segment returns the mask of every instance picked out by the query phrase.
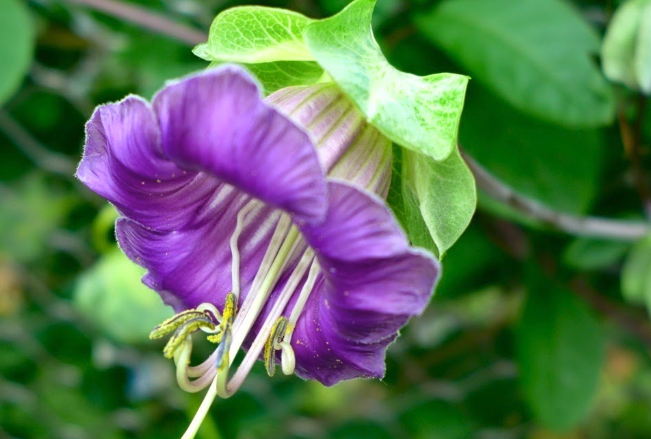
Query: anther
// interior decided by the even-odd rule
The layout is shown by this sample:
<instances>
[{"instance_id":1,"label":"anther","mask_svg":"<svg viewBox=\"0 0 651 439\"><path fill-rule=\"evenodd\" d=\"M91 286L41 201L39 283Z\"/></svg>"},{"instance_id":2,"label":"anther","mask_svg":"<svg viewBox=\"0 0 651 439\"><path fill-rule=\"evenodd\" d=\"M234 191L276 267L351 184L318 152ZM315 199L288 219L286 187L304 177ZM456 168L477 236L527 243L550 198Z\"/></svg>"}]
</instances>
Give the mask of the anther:
<instances>
[{"instance_id":1,"label":"anther","mask_svg":"<svg viewBox=\"0 0 651 439\"><path fill-rule=\"evenodd\" d=\"M164 356L169 359L173 358L176 351L190 334L202 328L207 328L212 331L216 328L215 324L210 317L202 313L201 317L197 317L187 321L179 327L176 330L166 345L163 351Z\"/></svg>"},{"instance_id":2,"label":"anther","mask_svg":"<svg viewBox=\"0 0 651 439\"><path fill-rule=\"evenodd\" d=\"M177 314L172 317L167 319L153 328L149 335L150 339L159 339L171 333L176 330L182 325L188 321L195 318L202 317L206 315L203 311L196 309L190 309Z\"/></svg>"},{"instance_id":3,"label":"anther","mask_svg":"<svg viewBox=\"0 0 651 439\"><path fill-rule=\"evenodd\" d=\"M291 346L291 339L298 320L312 291L320 270L318 262L314 260L311 265L307 280L304 284L292 311L289 318L287 330L281 346L282 351L281 356L282 368L284 375L290 375L294 372L295 366L295 357L294 352Z\"/></svg>"},{"instance_id":4,"label":"anther","mask_svg":"<svg viewBox=\"0 0 651 439\"><path fill-rule=\"evenodd\" d=\"M268 375L271 377L275 375L276 358L275 351L281 348L280 343L286 332L287 326L287 318L281 315L277 320L273 326L269 337L265 345L264 352L264 360Z\"/></svg>"}]
</instances>

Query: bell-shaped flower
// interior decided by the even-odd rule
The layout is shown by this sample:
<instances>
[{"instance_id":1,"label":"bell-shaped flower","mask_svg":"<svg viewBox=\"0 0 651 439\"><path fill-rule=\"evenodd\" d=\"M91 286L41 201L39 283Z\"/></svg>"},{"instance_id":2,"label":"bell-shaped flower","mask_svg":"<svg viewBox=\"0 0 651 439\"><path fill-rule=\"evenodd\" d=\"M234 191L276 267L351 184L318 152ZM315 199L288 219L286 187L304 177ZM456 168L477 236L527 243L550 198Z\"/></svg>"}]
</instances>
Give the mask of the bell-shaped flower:
<instances>
[{"instance_id":1,"label":"bell-shaped flower","mask_svg":"<svg viewBox=\"0 0 651 439\"><path fill-rule=\"evenodd\" d=\"M122 215L116 226L118 241L125 254L149 271L142 280L179 313L152 331L155 337L173 333L164 353L176 361L179 385L190 392L211 387L185 438L192 437L216 394L227 398L240 386L256 360L263 358L270 376L279 360L284 371L328 385L356 377L383 377L386 349L409 318L423 312L441 268L429 253L412 248L382 199L389 189L391 169L391 143L363 119L335 86L326 84L282 90L264 100L256 82L241 68L228 65L170 83L149 102L135 96L98 108L88 123L86 147L76 176L87 186L114 204ZM199 329L211 334L209 339L219 344L212 356L199 366L190 366L191 333ZM228 371L241 347L248 351L235 373Z\"/></svg>"}]
</instances>

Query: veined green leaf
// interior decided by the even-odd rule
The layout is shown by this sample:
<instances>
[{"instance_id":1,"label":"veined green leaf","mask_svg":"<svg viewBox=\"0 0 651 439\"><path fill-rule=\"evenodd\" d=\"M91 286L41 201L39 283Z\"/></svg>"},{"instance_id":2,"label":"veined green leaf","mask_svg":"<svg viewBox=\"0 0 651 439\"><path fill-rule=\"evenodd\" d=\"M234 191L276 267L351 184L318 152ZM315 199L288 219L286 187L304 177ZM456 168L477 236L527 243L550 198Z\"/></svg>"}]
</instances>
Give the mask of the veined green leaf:
<instances>
[{"instance_id":1,"label":"veined green leaf","mask_svg":"<svg viewBox=\"0 0 651 439\"><path fill-rule=\"evenodd\" d=\"M604 341L600 325L586 304L571 291L559 286L532 267L527 279L528 293L517 334L517 348L522 384L527 401L537 419L547 427L556 430L569 430L581 421L588 411L597 388L604 355Z\"/></svg>"},{"instance_id":2,"label":"veined green leaf","mask_svg":"<svg viewBox=\"0 0 651 439\"><path fill-rule=\"evenodd\" d=\"M439 255L443 255L461 235L470 222L476 207L476 190L473 176L456 149L446 160L438 162L430 158L411 151L403 150L402 161L402 181L403 205L407 230L414 244L431 250ZM430 248L432 240L437 248Z\"/></svg>"},{"instance_id":3,"label":"veined green leaf","mask_svg":"<svg viewBox=\"0 0 651 439\"><path fill-rule=\"evenodd\" d=\"M229 9L223 12L216 17L211 26L208 41L195 47L194 54L206 60L213 61L251 63L259 63L275 61L310 61L314 59L303 42L302 32L313 20L300 14L288 10L255 6L244 6Z\"/></svg>"},{"instance_id":4,"label":"veined green leaf","mask_svg":"<svg viewBox=\"0 0 651 439\"><path fill-rule=\"evenodd\" d=\"M0 105L9 98L9 97L19 85L28 68L32 57L34 36L33 27L25 3L19 0L0 0L0 46L0 58L2 65L0 69Z\"/></svg>"},{"instance_id":5,"label":"veined green leaf","mask_svg":"<svg viewBox=\"0 0 651 439\"><path fill-rule=\"evenodd\" d=\"M429 13L415 15L415 23L422 33L467 68L469 72L514 106L536 117L566 126L583 127L603 125L612 121L614 116L614 98L611 88L591 58L599 49L600 42L598 36L572 8L561 0L447 0L436 5Z\"/></svg>"},{"instance_id":6,"label":"veined green leaf","mask_svg":"<svg viewBox=\"0 0 651 439\"><path fill-rule=\"evenodd\" d=\"M401 72L390 65L382 53L373 36L371 25L372 12L376 0L356 0L335 16L309 24L304 31L304 37L310 51L318 62L357 106L369 121L388 138L404 147L438 160L444 160L456 150L457 131L463 104L468 78L460 75L444 73L421 77Z\"/></svg>"},{"instance_id":7,"label":"veined green leaf","mask_svg":"<svg viewBox=\"0 0 651 439\"><path fill-rule=\"evenodd\" d=\"M316 62L298 61L278 61L274 62L251 64L244 64L245 67L255 75L262 85L265 93L267 95L286 87L301 85L311 85L321 81L326 75L321 67ZM216 64L212 62L211 67Z\"/></svg>"}]
</instances>

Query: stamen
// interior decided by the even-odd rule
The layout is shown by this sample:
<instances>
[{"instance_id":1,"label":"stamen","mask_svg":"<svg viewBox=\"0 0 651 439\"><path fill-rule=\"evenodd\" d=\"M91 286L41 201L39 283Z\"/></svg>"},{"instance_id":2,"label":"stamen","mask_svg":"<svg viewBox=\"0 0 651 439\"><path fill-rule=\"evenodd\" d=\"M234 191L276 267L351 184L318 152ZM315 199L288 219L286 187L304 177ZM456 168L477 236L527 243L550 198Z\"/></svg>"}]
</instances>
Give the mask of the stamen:
<instances>
[{"instance_id":1,"label":"stamen","mask_svg":"<svg viewBox=\"0 0 651 439\"><path fill-rule=\"evenodd\" d=\"M222 335L224 334L227 327L230 329L232 325L236 311L236 302L237 298L234 293L229 293L226 297L222 319L220 324L219 331L216 331L215 335L207 336L208 340L214 343L219 343L222 339Z\"/></svg>"},{"instance_id":2,"label":"stamen","mask_svg":"<svg viewBox=\"0 0 651 439\"><path fill-rule=\"evenodd\" d=\"M308 248L299 262L273 306L268 316L246 355L233 377L229 382L228 369L221 371L217 374L216 380L217 392L220 397L227 398L237 391L250 371L265 345L270 335L273 326L282 313L290 299L298 284L303 277L314 257L314 252ZM230 355L233 357L239 347L232 343ZM275 267L278 257L274 263ZM287 241L283 245L284 248Z\"/></svg>"},{"instance_id":3,"label":"stamen","mask_svg":"<svg viewBox=\"0 0 651 439\"><path fill-rule=\"evenodd\" d=\"M280 274L287 263L288 257L294 249L299 237L299 233L297 227L292 227L286 237L270 268L257 291L255 291L255 296L251 305L248 311L242 318L240 325L235 328L233 339L233 344L231 350L231 357L234 357L236 352L238 351L259 314L271 290L275 286Z\"/></svg>"},{"instance_id":4,"label":"stamen","mask_svg":"<svg viewBox=\"0 0 651 439\"><path fill-rule=\"evenodd\" d=\"M319 272L319 265L315 259L311 265L309 274L290 315L287 332L281 344L282 351L281 358L283 374L290 375L294 372L295 364L295 358L291 343L292 336L297 322L312 291Z\"/></svg>"},{"instance_id":5,"label":"stamen","mask_svg":"<svg viewBox=\"0 0 651 439\"><path fill-rule=\"evenodd\" d=\"M237 216L236 226L230 241L230 245L232 256L232 260L231 264L232 268L232 294L234 294L236 301L239 297L240 291L240 256L238 246L238 239L244 227L244 221L245 217L257 203L254 199L247 203L239 212Z\"/></svg>"},{"instance_id":6,"label":"stamen","mask_svg":"<svg viewBox=\"0 0 651 439\"><path fill-rule=\"evenodd\" d=\"M215 326L211 319L207 315L202 313L202 316L189 320L179 327L170 338L163 351L164 356L169 359L174 358L175 353L177 350L185 340L191 334L203 327L206 327L210 330L214 330Z\"/></svg>"},{"instance_id":7,"label":"stamen","mask_svg":"<svg viewBox=\"0 0 651 439\"><path fill-rule=\"evenodd\" d=\"M174 358L177 369L176 372L176 377L179 387L185 391L191 393L195 393L201 391L211 382L214 377L214 373L208 373L193 381L189 381L188 369L192 348L192 343L191 336L189 336L183 341L181 349L176 352Z\"/></svg>"},{"instance_id":8,"label":"stamen","mask_svg":"<svg viewBox=\"0 0 651 439\"><path fill-rule=\"evenodd\" d=\"M254 279L249 291L254 292L259 291L261 284L270 270L273 263L291 227L291 222L289 216L282 215L279 220L264 257L260 267ZM237 331L241 325L243 316L247 315L256 294L248 294L241 308L234 325L234 330Z\"/></svg>"},{"instance_id":9,"label":"stamen","mask_svg":"<svg viewBox=\"0 0 651 439\"><path fill-rule=\"evenodd\" d=\"M284 336L287 328L287 318L283 316L280 316L272 328L270 336L265 345L264 352L264 361L266 366L267 372L270 377L274 376L276 363L275 362L275 350L279 349L279 343Z\"/></svg>"},{"instance_id":10,"label":"stamen","mask_svg":"<svg viewBox=\"0 0 651 439\"><path fill-rule=\"evenodd\" d=\"M153 328L149 335L150 339L159 339L169 334L177 329L186 322L194 318L201 317L206 314L201 310L195 309L190 309L172 316Z\"/></svg>"},{"instance_id":11,"label":"stamen","mask_svg":"<svg viewBox=\"0 0 651 439\"><path fill-rule=\"evenodd\" d=\"M264 256L260 267L250 289L250 292L259 291L260 285L269 271L282 245L287 234L291 227L291 221L288 216L282 215L279 220L266 252ZM188 377L202 377L214 370L217 354L217 349L210 356L199 365L187 367L187 373ZM243 317L247 314L256 295L257 294L248 294L243 303L235 319L233 326L233 331L237 331L242 323ZM197 309L211 311L219 322L223 321L220 313L212 304L202 304ZM209 337L210 342L219 342L219 336ZM222 329L221 325L214 332L221 333Z\"/></svg>"}]
</instances>

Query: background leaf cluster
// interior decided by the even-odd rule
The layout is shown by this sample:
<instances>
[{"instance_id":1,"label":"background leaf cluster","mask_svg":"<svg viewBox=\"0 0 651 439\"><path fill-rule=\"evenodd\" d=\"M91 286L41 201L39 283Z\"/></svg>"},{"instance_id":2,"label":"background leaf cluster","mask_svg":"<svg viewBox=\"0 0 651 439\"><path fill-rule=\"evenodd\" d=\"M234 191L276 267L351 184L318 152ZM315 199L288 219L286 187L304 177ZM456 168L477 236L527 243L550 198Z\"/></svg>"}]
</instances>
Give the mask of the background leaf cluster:
<instances>
[{"instance_id":1,"label":"background leaf cluster","mask_svg":"<svg viewBox=\"0 0 651 439\"><path fill-rule=\"evenodd\" d=\"M645 439L651 436L651 328L647 311L651 305L651 247L648 238L634 241L571 236L529 219L480 192L479 209L468 229L443 258L444 276L426 313L411 323L390 350L385 381L352 381L329 388L279 375L270 380L259 364L241 392L215 405L200 433L201 438L423 438ZM206 67L207 63L192 54L190 45L71 2L48 0L0 0L0 309L0 438L179 438L200 400L175 388L172 365L160 356L160 347L144 339L148 325L165 315L156 296L138 282L139 271L116 252L111 225L114 213L72 178L83 145L83 127L95 105L136 93L149 97L167 80ZM631 57L644 34L624 38L624 49L607 49L602 36L612 34L613 14L629 2L586 0L379 0L373 15L373 30L379 49L396 70L424 77L444 71L471 77L458 137L465 152L514 190L562 213L644 220L632 158L622 140L622 128L639 126L639 165L650 174L651 111L640 113L644 81L627 82L606 68L614 53ZM460 207L458 180L446 181L398 146L390 203L417 245L434 246L424 214ZM237 55L271 88L321 80L326 71L293 40L282 40L264 58L237 51ZM140 1L131 3L206 32L219 11L245 3L237 0ZM292 30L339 12L347 0L265 0L258 3L295 11ZM649 70L637 57L637 73Z\"/></svg>"}]
</instances>

